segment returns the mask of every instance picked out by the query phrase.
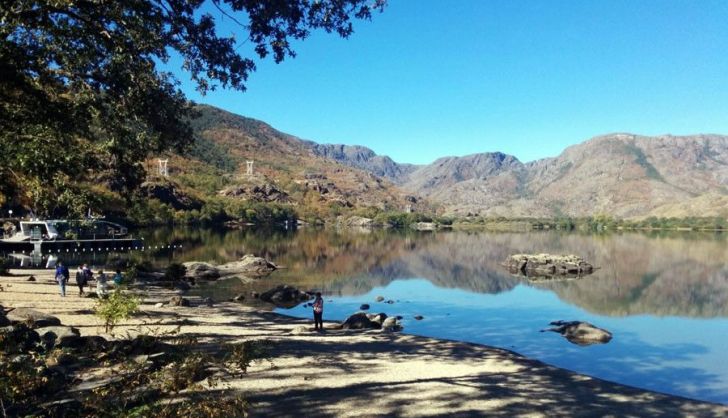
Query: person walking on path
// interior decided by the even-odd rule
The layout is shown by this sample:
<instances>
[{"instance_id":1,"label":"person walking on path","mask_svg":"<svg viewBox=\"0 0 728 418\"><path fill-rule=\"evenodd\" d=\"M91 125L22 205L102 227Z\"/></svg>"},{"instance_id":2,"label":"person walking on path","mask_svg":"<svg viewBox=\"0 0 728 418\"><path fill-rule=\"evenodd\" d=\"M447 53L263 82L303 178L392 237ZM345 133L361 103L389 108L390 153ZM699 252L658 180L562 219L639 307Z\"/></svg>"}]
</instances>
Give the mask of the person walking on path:
<instances>
[{"instance_id":1,"label":"person walking on path","mask_svg":"<svg viewBox=\"0 0 728 418\"><path fill-rule=\"evenodd\" d=\"M55 278L59 285L60 289L61 296L65 298L65 290L66 284L70 278L70 273L67 267L60 261L58 261L56 269Z\"/></svg>"},{"instance_id":2,"label":"person walking on path","mask_svg":"<svg viewBox=\"0 0 728 418\"><path fill-rule=\"evenodd\" d=\"M323 319L322 321L324 301L323 300L320 292L317 292L315 301L313 303L313 313L315 325L315 330L323 330Z\"/></svg>"},{"instance_id":3,"label":"person walking on path","mask_svg":"<svg viewBox=\"0 0 728 418\"><path fill-rule=\"evenodd\" d=\"M76 272L75 278L77 285L79 289L79 296L83 296L84 294L84 287L86 284L87 275L85 269L84 271L84 266L79 266Z\"/></svg>"},{"instance_id":4,"label":"person walking on path","mask_svg":"<svg viewBox=\"0 0 728 418\"><path fill-rule=\"evenodd\" d=\"M91 287L90 283L92 279L93 281L93 272L89 267L87 264L83 264L83 269L85 274L86 280L86 285L90 286L88 287L90 288Z\"/></svg>"}]
</instances>

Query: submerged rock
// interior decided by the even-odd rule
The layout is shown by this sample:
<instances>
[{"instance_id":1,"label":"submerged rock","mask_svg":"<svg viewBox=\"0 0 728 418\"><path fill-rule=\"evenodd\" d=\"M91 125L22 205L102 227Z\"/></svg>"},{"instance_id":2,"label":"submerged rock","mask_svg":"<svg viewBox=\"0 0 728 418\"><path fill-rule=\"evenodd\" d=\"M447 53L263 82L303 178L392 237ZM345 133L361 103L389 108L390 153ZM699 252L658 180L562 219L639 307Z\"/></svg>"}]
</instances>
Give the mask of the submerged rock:
<instances>
[{"instance_id":1,"label":"submerged rock","mask_svg":"<svg viewBox=\"0 0 728 418\"><path fill-rule=\"evenodd\" d=\"M362 304L359 309L362 310L366 310L370 309L370 305L366 304Z\"/></svg>"},{"instance_id":2,"label":"submerged rock","mask_svg":"<svg viewBox=\"0 0 728 418\"><path fill-rule=\"evenodd\" d=\"M587 322L577 321L554 321L549 324L555 327L543 330L540 332L551 331L559 333L566 338L570 342L582 346L607 343L612 339L612 334L608 331L595 326Z\"/></svg>"},{"instance_id":3,"label":"submerged rock","mask_svg":"<svg viewBox=\"0 0 728 418\"><path fill-rule=\"evenodd\" d=\"M377 301L375 302L381 302L385 300L386 299L382 296L377 296L375 300Z\"/></svg>"},{"instance_id":4,"label":"submerged rock","mask_svg":"<svg viewBox=\"0 0 728 418\"><path fill-rule=\"evenodd\" d=\"M529 277L544 277L548 278L557 277L578 277L590 274L594 271L594 267L585 261L580 257L573 255L529 254L516 254L508 257L503 264L512 274L517 274Z\"/></svg>"}]
</instances>

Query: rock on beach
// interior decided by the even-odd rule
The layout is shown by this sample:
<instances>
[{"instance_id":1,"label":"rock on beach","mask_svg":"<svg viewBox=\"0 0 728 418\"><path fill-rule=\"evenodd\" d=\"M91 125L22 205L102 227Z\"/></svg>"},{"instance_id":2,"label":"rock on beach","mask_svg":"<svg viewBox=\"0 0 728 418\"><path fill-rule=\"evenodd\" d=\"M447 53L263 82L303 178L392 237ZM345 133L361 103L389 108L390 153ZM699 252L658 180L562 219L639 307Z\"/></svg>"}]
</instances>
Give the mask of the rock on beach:
<instances>
[{"instance_id":1,"label":"rock on beach","mask_svg":"<svg viewBox=\"0 0 728 418\"><path fill-rule=\"evenodd\" d=\"M36 328L61 325L61 321L55 317L33 309L27 308L16 308L5 314L8 320L13 323L32 323L32 327Z\"/></svg>"}]
</instances>

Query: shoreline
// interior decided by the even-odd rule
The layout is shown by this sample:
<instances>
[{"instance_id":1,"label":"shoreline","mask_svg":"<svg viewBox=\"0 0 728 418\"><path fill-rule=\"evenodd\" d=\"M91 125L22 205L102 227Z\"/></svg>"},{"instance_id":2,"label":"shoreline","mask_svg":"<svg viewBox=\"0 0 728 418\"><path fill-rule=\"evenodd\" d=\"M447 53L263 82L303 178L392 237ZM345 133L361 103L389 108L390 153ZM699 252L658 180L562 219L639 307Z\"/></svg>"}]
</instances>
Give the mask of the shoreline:
<instances>
[{"instance_id":1,"label":"shoreline","mask_svg":"<svg viewBox=\"0 0 728 418\"><path fill-rule=\"evenodd\" d=\"M254 363L245 377L225 382L231 390L241 390L252 404L252 416L361 416L483 415L506 416L595 416L728 416L728 406L645 390L599 379L549 365L508 350L478 344L399 333L329 330L321 334L312 332L312 321L230 302L219 302L210 307L203 305L199 297L185 295L193 304L189 307L155 307L155 303L164 302L179 292L148 285L140 313L116 328L115 334L146 332L155 329L163 332L180 326L180 334L199 338L201 348L248 339L264 339L272 342L271 362ZM0 278L4 291L0 292L0 304L6 308L29 307L57 316L63 324L77 327L83 335L103 335L102 322L91 314L95 299L79 298L75 287L68 285L66 299L60 299L50 270L16 271L16 276ZM37 282L25 281L30 274L35 275Z\"/></svg>"}]
</instances>

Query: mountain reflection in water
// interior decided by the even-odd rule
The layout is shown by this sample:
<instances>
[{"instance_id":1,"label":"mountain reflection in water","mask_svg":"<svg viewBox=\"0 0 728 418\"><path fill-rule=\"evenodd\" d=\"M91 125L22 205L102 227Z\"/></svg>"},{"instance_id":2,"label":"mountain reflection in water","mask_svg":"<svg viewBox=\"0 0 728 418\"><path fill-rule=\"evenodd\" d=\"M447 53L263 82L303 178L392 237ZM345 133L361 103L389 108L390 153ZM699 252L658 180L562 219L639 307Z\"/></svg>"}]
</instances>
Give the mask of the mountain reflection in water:
<instances>
[{"instance_id":1,"label":"mountain reflection in water","mask_svg":"<svg viewBox=\"0 0 728 418\"><path fill-rule=\"evenodd\" d=\"M372 311L404 316L404 331L409 333L486 344L510 349L553 365L621 383L699 399L728 403L728 365L725 361L725 348L728 344L728 250L724 234L673 233L661 234L618 233L603 235L550 232L519 233L380 231L361 232L302 229L296 232L252 230L228 231L181 229L157 229L143 232L152 252L134 253L133 257L146 258L162 266L172 260L227 262L252 252L285 267L266 278L252 283L234 278L204 284L192 291L224 301L238 293L261 292L283 283L301 288L322 290L326 299L325 320L342 320L359 309L360 304L370 304ZM582 279L536 282L509 274L501 264L511 253L577 254L600 269ZM614 334L609 343L583 347L575 346L556 334L538 332L554 320L585 320ZM277 312L307 318L311 309L301 306ZM269 310L272 306L248 297L246 302ZM375 301L377 295L398 301L391 305ZM182 245L182 249L156 248L164 244ZM425 317L420 321L413 319L417 314Z\"/></svg>"},{"instance_id":2,"label":"mountain reflection in water","mask_svg":"<svg viewBox=\"0 0 728 418\"><path fill-rule=\"evenodd\" d=\"M147 242L171 242L185 245L173 255L176 261L194 260L226 262L253 252L287 268L276 273L265 282L265 286L282 283L294 284L303 288L316 288L334 296L350 296L368 293L372 288L385 286L398 279L423 278L441 288L456 288L478 293L496 293L508 291L521 284L552 291L561 299L593 313L612 316L643 314L695 317L728 317L728 248L725 236L720 234L679 233L650 235L635 233L597 235L550 232L514 233L443 232L431 233L373 231L369 233L305 229L295 232L254 230L230 231L175 229L147 230ZM500 264L512 253L538 253L542 252L579 255L599 268L595 273L582 279L544 282L534 282L509 274ZM157 262L166 261L166 256L157 255Z\"/></svg>"}]
</instances>

